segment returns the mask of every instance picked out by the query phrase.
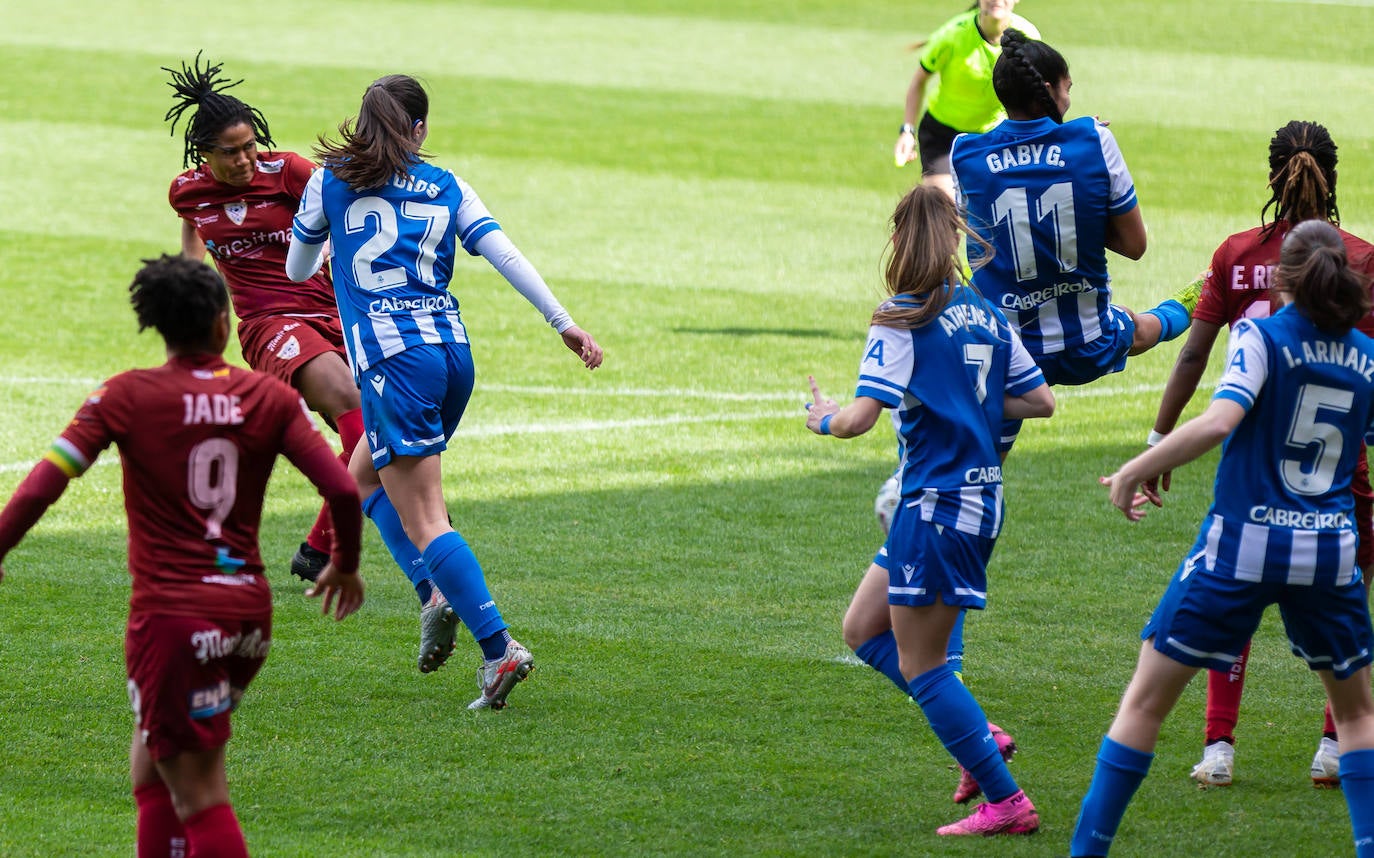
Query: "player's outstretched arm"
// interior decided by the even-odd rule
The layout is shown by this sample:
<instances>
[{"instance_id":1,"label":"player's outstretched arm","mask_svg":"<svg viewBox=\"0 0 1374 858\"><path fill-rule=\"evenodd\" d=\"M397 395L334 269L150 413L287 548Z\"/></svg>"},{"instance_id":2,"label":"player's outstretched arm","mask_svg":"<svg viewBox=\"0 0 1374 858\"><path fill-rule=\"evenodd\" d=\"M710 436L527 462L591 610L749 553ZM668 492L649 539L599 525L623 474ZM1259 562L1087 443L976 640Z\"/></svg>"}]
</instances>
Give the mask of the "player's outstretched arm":
<instances>
[{"instance_id":1,"label":"player's outstretched arm","mask_svg":"<svg viewBox=\"0 0 1374 858\"><path fill-rule=\"evenodd\" d=\"M7 554L41 518L47 509L62 495L71 478L51 461L43 460L36 465L21 483L0 514L0 580L3 580L3 559Z\"/></svg>"},{"instance_id":2,"label":"player's outstretched arm","mask_svg":"<svg viewBox=\"0 0 1374 858\"><path fill-rule=\"evenodd\" d=\"M1196 391L1206 367L1220 327L1216 324L1193 319L1184 345L1180 351L1165 387L1149 439L1152 447L1174 430L1179 417ZM1159 476L1146 481L1149 492L1157 494L1158 490L1169 491L1171 487L1171 471L1166 470Z\"/></svg>"},{"instance_id":3,"label":"player's outstretched arm","mask_svg":"<svg viewBox=\"0 0 1374 858\"><path fill-rule=\"evenodd\" d=\"M842 408L832 399L821 394L814 376L808 376L813 400L805 404L807 411L806 427L817 434L846 438L856 437L865 433L876 423L884 408L882 403L870 397L860 396Z\"/></svg>"},{"instance_id":4,"label":"player's outstretched arm","mask_svg":"<svg viewBox=\"0 0 1374 858\"><path fill-rule=\"evenodd\" d=\"M1137 521L1145 517L1145 503L1162 506L1162 500L1143 484L1165 472L1192 461L1201 456L1225 440L1245 416L1246 409L1232 399L1213 399L1207 410L1144 452L1125 463L1111 476L1101 478L1100 482L1109 488L1111 501L1129 520Z\"/></svg>"}]
</instances>

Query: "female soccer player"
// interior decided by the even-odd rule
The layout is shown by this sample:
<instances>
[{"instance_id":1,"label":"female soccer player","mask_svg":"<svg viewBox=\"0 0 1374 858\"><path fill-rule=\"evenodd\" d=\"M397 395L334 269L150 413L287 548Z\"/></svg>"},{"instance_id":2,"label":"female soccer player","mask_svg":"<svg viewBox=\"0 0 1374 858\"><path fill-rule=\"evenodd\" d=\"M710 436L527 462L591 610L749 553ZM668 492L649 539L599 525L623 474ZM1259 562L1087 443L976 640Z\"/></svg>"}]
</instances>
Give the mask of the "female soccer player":
<instances>
[{"instance_id":1,"label":"female soccer player","mask_svg":"<svg viewBox=\"0 0 1374 858\"><path fill-rule=\"evenodd\" d=\"M886 276L889 298L874 313L854 401L842 408L821 394L813 376L807 427L818 434L849 439L869 431L885 408L899 409L905 453L902 471L903 502L898 507L885 544L889 567L870 566L855 596L855 603L880 600L885 585L891 631L884 640L875 636L866 660L908 692L921 707L942 744L975 777L990 800L965 819L938 829L940 835L1031 833L1039 827L1038 815L1007 769L981 708L947 663L946 651L952 627L965 607L980 609L986 605L986 565L1003 520L1002 485L996 434L1004 417L1048 417L1055 402L1041 375L1002 315L964 281L958 253L960 234L967 231L948 196L938 188L917 185L898 205L892 218L893 236Z\"/></svg>"},{"instance_id":2,"label":"female soccer player","mask_svg":"<svg viewBox=\"0 0 1374 858\"><path fill-rule=\"evenodd\" d=\"M920 45L919 63L906 93L904 117L894 149L895 164L900 167L920 156L923 183L941 188L953 197L949 155L952 142L959 133L987 131L1005 115L991 87L992 69L1001 51L1000 38L1006 30L1013 27L1037 39L1040 34L1029 21L1013 12L1019 0L978 0L967 11L947 21ZM939 78L932 90L932 80Z\"/></svg>"},{"instance_id":3,"label":"female soccer player","mask_svg":"<svg viewBox=\"0 0 1374 858\"><path fill-rule=\"evenodd\" d=\"M1204 276L1202 290L1189 333L1164 390L1149 442L1152 446L1170 432L1196 390L1221 327L1248 318L1264 318L1270 314L1272 276L1281 245L1292 224L1307 220L1322 220L1338 227L1340 220L1336 202L1337 148L1326 128L1313 122L1292 121L1276 131L1269 145L1269 186L1272 194L1261 211L1261 226L1229 236L1217 249ZM1230 785L1234 775L1234 739L1249 652L1248 642L1236 663L1226 671L1209 671L1207 679L1206 735L1203 759L1191 773L1202 785ZM1358 456L1352 485L1359 542L1358 565L1367 572L1374 566L1374 515L1366 456ZM1310 769L1314 786L1333 786L1339 783L1336 730L1328 705L1321 739ZM1374 276L1374 246L1349 233L1339 229L1352 269ZM1357 329L1374 336L1374 316L1366 315L1356 325ZM1166 471L1149 489L1170 489L1170 474ZM1272 206L1275 221L1263 222Z\"/></svg>"},{"instance_id":4,"label":"female soccer player","mask_svg":"<svg viewBox=\"0 0 1374 858\"><path fill-rule=\"evenodd\" d=\"M172 180L168 201L182 220L181 247L186 257L203 261L208 251L228 285L239 319L238 334L245 360L252 368L273 375L297 388L310 407L324 416L340 433L345 465L362 433L359 394L345 363L342 337L329 276L323 273L299 286L286 279L283 269L290 227L303 187L316 165L294 153L265 148L274 146L266 119L260 112L225 92L243 81L229 82L221 76L222 64L201 66L199 54L193 64L170 71L175 104L166 114L174 132L179 119L192 110L184 129L184 167L191 167ZM291 563L292 572L310 581L322 566L329 546L328 519L323 513Z\"/></svg>"},{"instance_id":5,"label":"female soccer player","mask_svg":"<svg viewBox=\"0 0 1374 858\"><path fill-rule=\"evenodd\" d=\"M293 152L257 148L274 146L266 119L260 112L225 92L243 81L226 82L218 64L201 68L199 54L193 64L169 70L176 103L164 116L174 127L187 111L194 110L184 129L184 165L194 165L174 179L169 190L169 203L182 219L182 253L189 258L203 261L208 251L228 285L239 321L238 334L244 358L251 368L273 375L298 389L310 408L324 416L343 441L340 459L346 466L363 433L359 389L346 363L346 351L332 284L324 270L297 285L284 272L291 222L315 164ZM421 644L417 663L422 673L437 670L454 648L457 618L447 603L426 579L413 579L421 605ZM322 509L313 528L290 561L292 573L310 582L327 561L331 526L327 508Z\"/></svg>"},{"instance_id":6,"label":"female soccer player","mask_svg":"<svg viewBox=\"0 0 1374 858\"><path fill-rule=\"evenodd\" d=\"M1135 522L1160 498L1145 482L1202 455L1225 441L1215 481L1215 499L1196 539L1143 631L1138 665L1099 752L1097 766L1071 841L1072 856L1106 856L1130 798L1149 770L1162 722L1199 668L1226 669L1238 658L1268 605L1278 603L1292 648L1324 682L1341 739L1340 774L1359 856L1374 856L1374 705L1369 668L1374 640L1361 573L1357 566L1350 483L1362 437L1374 437L1374 340L1351 328L1371 308L1366 283L1349 268L1341 234L1324 219L1297 223L1284 239L1271 296L1285 306L1268 319L1240 321L1233 329L1226 368L1207 411L1103 479L1114 505Z\"/></svg>"},{"instance_id":7,"label":"female soccer player","mask_svg":"<svg viewBox=\"0 0 1374 858\"><path fill-rule=\"evenodd\" d=\"M440 456L461 418L474 384L474 369L466 331L448 287L458 247L485 258L538 310L589 370L600 366L603 352L592 336L576 326L530 263L509 240L469 185L451 172L428 163L420 150L428 134L428 95L412 77L391 74L372 83L364 94L356 123L343 123L340 143L322 139L317 154L324 166L308 181L297 216L285 270L293 280L306 281L319 269L325 240L333 242L332 269L353 372L360 384L367 442L350 464L364 498L364 510L376 523L392 555L407 575L431 577L481 646L484 661L477 674L481 695L468 707L502 709L513 686L528 674L534 663L529 651L511 638L473 552L450 524L442 490Z\"/></svg>"},{"instance_id":8,"label":"female soccer player","mask_svg":"<svg viewBox=\"0 0 1374 858\"><path fill-rule=\"evenodd\" d=\"M221 278L205 264L175 256L145 261L129 290L141 330L155 327L166 341L168 361L158 368L127 371L110 379L89 397L46 456L32 470L0 513L0 562L64 491L70 479L82 475L109 444L117 445L123 467L132 591L125 650L130 697L136 719L130 753L132 786L137 808L137 854L146 858L193 855L199 858L240 858L249 854L228 794L224 757L232 713L270 649L272 594L263 573L258 536L264 492L275 458L282 453L320 489L334 522L332 556L306 595L323 597L323 610L341 621L363 602L363 582L357 573L361 519L356 485L308 417L297 393L271 377L226 365L222 355L230 335L227 291Z\"/></svg>"},{"instance_id":9,"label":"female soccer player","mask_svg":"<svg viewBox=\"0 0 1374 858\"><path fill-rule=\"evenodd\" d=\"M1146 233L1131 177L1112 132L1089 116L1064 122L1072 83L1066 61L1055 49L1012 29L1002 36L1002 52L993 69L993 86L1009 117L987 133L961 135L953 144L951 159L956 189L969 223L997 252L984 261L982 246L969 242L968 258L975 267L974 285L1006 314L1050 384L1083 384L1124 368L1126 358L1180 334L1188 325L1187 295L1140 314L1112 303L1106 250L1137 260L1146 250ZM1017 427L1013 423L1005 432L1002 445L1008 449Z\"/></svg>"}]
</instances>

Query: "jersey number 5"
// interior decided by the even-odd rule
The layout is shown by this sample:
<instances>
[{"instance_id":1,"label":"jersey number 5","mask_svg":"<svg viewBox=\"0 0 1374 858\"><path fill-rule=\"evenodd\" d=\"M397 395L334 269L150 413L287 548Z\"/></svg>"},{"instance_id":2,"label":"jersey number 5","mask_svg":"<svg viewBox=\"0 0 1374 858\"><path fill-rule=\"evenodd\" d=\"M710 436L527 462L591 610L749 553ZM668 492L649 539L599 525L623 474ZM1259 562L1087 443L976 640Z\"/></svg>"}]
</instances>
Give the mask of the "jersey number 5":
<instances>
[{"instance_id":1,"label":"jersey number 5","mask_svg":"<svg viewBox=\"0 0 1374 858\"><path fill-rule=\"evenodd\" d=\"M1322 495L1331 488L1343 449L1344 437L1338 426L1318 420L1322 410L1342 415L1348 413L1354 404L1352 391L1313 384L1305 384L1298 390L1298 398L1286 439L1286 448L1299 450L1303 458L1284 458L1280 470L1283 482L1294 493L1305 496ZM1309 470L1305 459L1309 458L1306 453L1313 444L1317 447L1315 460Z\"/></svg>"}]
</instances>

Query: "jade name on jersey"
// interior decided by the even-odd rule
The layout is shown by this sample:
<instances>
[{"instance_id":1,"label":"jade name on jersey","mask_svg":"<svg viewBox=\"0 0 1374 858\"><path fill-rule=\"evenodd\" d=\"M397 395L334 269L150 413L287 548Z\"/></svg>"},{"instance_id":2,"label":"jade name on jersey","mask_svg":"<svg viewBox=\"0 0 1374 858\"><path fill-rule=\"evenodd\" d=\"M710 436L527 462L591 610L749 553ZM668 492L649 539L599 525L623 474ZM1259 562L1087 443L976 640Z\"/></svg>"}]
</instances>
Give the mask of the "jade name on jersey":
<instances>
[{"instance_id":1,"label":"jade name on jersey","mask_svg":"<svg viewBox=\"0 0 1374 858\"><path fill-rule=\"evenodd\" d=\"M970 288L952 288L949 303L934 320L916 329L871 326L855 395L873 398L896 411L902 450L900 470L903 504L918 509L923 520L977 535L996 538L1002 522L1003 500L1000 459L996 444L1003 418L1003 396L1019 396L1044 383L1043 376L1002 314ZM891 306L919 306L919 301L906 294L891 299Z\"/></svg>"},{"instance_id":2,"label":"jade name on jersey","mask_svg":"<svg viewBox=\"0 0 1374 858\"><path fill-rule=\"evenodd\" d=\"M335 223L332 272L346 342L355 377L386 358L421 344L468 342L456 299L448 291L458 245L474 256L479 238L500 227L469 186L449 171L417 160L406 178L394 177L379 188L355 191L326 168L316 171L308 182L293 224L295 239L318 245L330 236L330 225Z\"/></svg>"}]
</instances>

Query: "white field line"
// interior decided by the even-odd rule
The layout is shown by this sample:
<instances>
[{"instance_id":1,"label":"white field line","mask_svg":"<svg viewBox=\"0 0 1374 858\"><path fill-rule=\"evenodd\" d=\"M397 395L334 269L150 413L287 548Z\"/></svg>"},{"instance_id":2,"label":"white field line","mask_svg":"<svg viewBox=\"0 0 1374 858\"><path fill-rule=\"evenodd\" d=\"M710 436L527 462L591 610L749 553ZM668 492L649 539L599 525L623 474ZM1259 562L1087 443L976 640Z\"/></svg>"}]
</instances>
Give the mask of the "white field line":
<instances>
[{"instance_id":1,"label":"white field line","mask_svg":"<svg viewBox=\"0 0 1374 858\"><path fill-rule=\"evenodd\" d=\"M574 394L652 398L705 399L716 401L796 401L796 409L734 413L718 412L707 415L675 415L615 420L587 420L478 424L460 428L454 438L482 438L518 435L582 434L609 431L647 429L698 424L741 423L790 418L799 416L805 401L804 396L794 393L738 393L696 390L618 389L575 389L551 387L504 385L487 385L482 388L493 392L544 395L553 394L566 396ZM1151 385L1114 386L1110 385L1089 385L1084 387L1056 388L1056 395L1063 398L1115 396L1156 392L1158 387ZM0 386L43 385L77 385L92 388L101 382L87 379L26 377L0 377ZM35 461L0 464L0 473L26 472L35 465ZM117 464L119 458L110 451L96 461L96 466Z\"/></svg>"}]
</instances>

